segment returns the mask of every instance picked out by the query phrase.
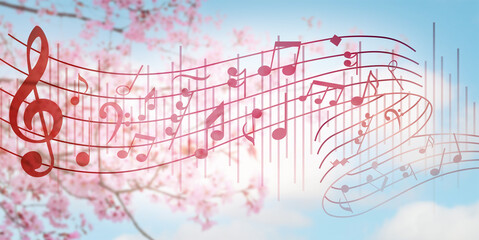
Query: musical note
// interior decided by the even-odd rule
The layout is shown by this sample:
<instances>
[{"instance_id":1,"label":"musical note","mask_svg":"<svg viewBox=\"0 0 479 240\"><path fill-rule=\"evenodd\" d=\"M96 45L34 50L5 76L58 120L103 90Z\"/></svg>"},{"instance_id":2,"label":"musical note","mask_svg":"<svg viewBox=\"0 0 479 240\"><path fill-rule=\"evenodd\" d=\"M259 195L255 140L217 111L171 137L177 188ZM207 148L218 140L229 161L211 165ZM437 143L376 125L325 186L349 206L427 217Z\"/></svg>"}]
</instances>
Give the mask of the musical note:
<instances>
[{"instance_id":1,"label":"musical note","mask_svg":"<svg viewBox=\"0 0 479 240\"><path fill-rule=\"evenodd\" d=\"M140 139L150 141L154 142L153 141L157 138L155 137L154 137L137 133L136 133L134 137L129 146L128 151L122 150L120 150L117 154L118 157L123 159L127 157L128 156L130 151L133 147L133 142L134 144L135 139ZM141 153L136 156L136 160L140 162L144 162L148 157L151 150L153 146L153 142L152 144L149 144L147 154Z\"/></svg>"},{"instance_id":2,"label":"musical note","mask_svg":"<svg viewBox=\"0 0 479 240\"><path fill-rule=\"evenodd\" d=\"M285 103L284 101L285 107L284 105L285 111L285 124L284 128L280 128L282 127L275 129L272 133L272 138L276 140L280 140L284 138L286 136L287 132L287 120L288 122L287 113L287 102L288 98L287 97L287 93L285 93Z\"/></svg>"},{"instance_id":3,"label":"musical note","mask_svg":"<svg viewBox=\"0 0 479 240\"><path fill-rule=\"evenodd\" d=\"M322 86L326 86L327 88L322 98L320 97L319 96L316 100L315 98L315 103L318 104L322 103L329 89L329 88L336 89L341 89L341 91L336 100L334 100L330 101L330 105L332 106L336 105L339 100L340 97L344 90L344 85L327 82L314 80L305 96L301 96L298 98L299 100L304 102L310 94L314 85Z\"/></svg>"},{"instance_id":4,"label":"musical note","mask_svg":"<svg viewBox=\"0 0 479 240\"><path fill-rule=\"evenodd\" d=\"M227 72L230 77L227 83L229 87L236 88L238 88L244 85L243 89L244 91L244 95L243 95L246 99L246 78L247 80L246 74L246 70L245 68L242 72L238 73L238 70L234 67L230 67ZM243 78L240 78L236 79L232 77L240 77L238 76L243 75Z\"/></svg>"},{"instance_id":5,"label":"musical note","mask_svg":"<svg viewBox=\"0 0 479 240\"><path fill-rule=\"evenodd\" d=\"M432 148L434 145L434 138L432 136L428 136L427 143L426 141L426 146L423 148L419 149L419 153L423 153L421 154L425 153L428 147L429 143L431 143Z\"/></svg>"},{"instance_id":6,"label":"musical note","mask_svg":"<svg viewBox=\"0 0 479 240\"><path fill-rule=\"evenodd\" d=\"M391 74L393 79L397 82L401 89L402 90L404 90L401 83L399 81L396 77L394 73L394 72L397 68L397 62L396 60L392 60L388 65L388 69Z\"/></svg>"},{"instance_id":7,"label":"musical note","mask_svg":"<svg viewBox=\"0 0 479 240\"><path fill-rule=\"evenodd\" d=\"M399 127L401 127L401 121L400 117L404 115L402 114L398 114L402 111L400 109L396 111L395 109L387 109L384 113L384 118L388 121L392 120L391 119L391 117L387 116L388 113L392 113L396 116L396 120L397 119L399 123Z\"/></svg>"},{"instance_id":8,"label":"musical note","mask_svg":"<svg viewBox=\"0 0 479 240\"><path fill-rule=\"evenodd\" d=\"M437 176L439 174L442 167L444 155L445 153L445 149L444 147L443 151L440 164L439 167L440 168L434 168L430 170L430 174L434 176Z\"/></svg>"},{"instance_id":9,"label":"musical note","mask_svg":"<svg viewBox=\"0 0 479 240\"><path fill-rule=\"evenodd\" d=\"M366 84L366 86L361 97L359 96L353 97L351 101L352 104L358 106L362 104L364 100L366 92L367 89L370 84L374 89L375 93L373 94L376 95L378 90L379 82L377 78L374 75L372 71L370 71L368 77ZM373 78L375 83L376 83L376 87L371 81L371 78Z\"/></svg>"},{"instance_id":10,"label":"musical note","mask_svg":"<svg viewBox=\"0 0 479 240\"><path fill-rule=\"evenodd\" d=\"M165 129L165 133L170 136L174 136L173 137L169 146L170 150L175 139L180 127L184 116L190 104L193 97L193 92L186 88L181 89L181 95L185 97L189 97L187 104L184 107L182 101L178 101L175 105L175 106L179 111L184 110L180 118L178 115L174 114L171 115L170 120L174 123L179 123L175 131L174 132L172 127L168 127Z\"/></svg>"},{"instance_id":11,"label":"musical note","mask_svg":"<svg viewBox=\"0 0 479 240\"><path fill-rule=\"evenodd\" d=\"M462 161L462 153L459 147L455 133L454 134L455 142L459 153L454 156L453 158L453 162L458 163Z\"/></svg>"},{"instance_id":12,"label":"musical note","mask_svg":"<svg viewBox=\"0 0 479 240\"><path fill-rule=\"evenodd\" d=\"M345 202L341 202L341 197L339 200L339 205L343 210L348 211L352 213L353 212L350 204L345 194L346 193L348 192L350 188L349 187L348 185L344 185L341 187L341 191L346 202L348 206L345 206L341 205Z\"/></svg>"},{"instance_id":13,"label":"musical note","mask_svg":"<svg viewBox=\"0 0 479 240\"><path fill-rule=\"evenodd\" d=\"M116 113L116 122L114 130L112 135L108 141L107 144L110 142L117 133L121 125L123 118L123 111L122 109L117 103L113 102L108 102L104 104L103 104L100 109L99 112L99 117L103 119L107 118L107 114L105 109L110 106L113 107Z\"/></svg>"},{"instance_id":14,"label":"musical note","mask_svg":"<svg viewBox=\"0 0 479 240\"><path fill-rule=\"evenodd\" d=\"M143 67L143 65L142 65L139 70L133 81L130 85L121 85L116 88L117 95L118 94L124 96L129 94L140 73ZM120 91L120 88L125 89L127 89L123 91Z\"/></svg>"},{"instance_id":15,"label":"musical note","mask_svg":"<svg viewBox=\"0 0 479 240\"><path fill-rule=\"evenodd\" d=\"M86 86L86 88L84 92L85 94L88 91L89 87L89 86L86 80L78 73L78 78L77 78L79 82L83 82ZM79 96L73 96L70 101L72 105L77 105L79 102Z\"/></svg>"},{"instance_id":16,"label":"musical note","mask_svg":"<svg viewBox=\"0 0 479 240\"><path fill-rule=\"evenodd\" d=\"M404 178L406 178L412 175L413 175L416 180L417 180L417 178L413 169L411 165L409 163L408 165L404 165L400 167L400 171L401 171L404 173L402 174ZM409 168L411 171L410 173L406 172Z\"/></svg>"},{"instance_id":17,"label":"musical note","mask_svg":"<svg viewBox=\"0 0 479 240\"><path fill-rule=\"evenodd\" d=\"M369 129L370 123L371 125L372 118L369 112L365 114L366 119L362 121L360 127L365 127L366 129L364 132L362 129L358 130L358 134L359 136L354 139L354 141L356 144L360 144L359 148L358 149L358 153L361 148L363 142L365 138L365 135Z\"/></svg>"},{"instance_id":18,"label":"musical note","mask_svg":"<svg viewBox=\"0 0 479 240\"><path fill-rule=\"evenodd\" d=\"M26 55L28 68L28 74L25 80L15 94L10 105L9 114L10 124L13 131L18 137L28 142L35 143L46 143L50 157L50 163L46 170L39 172L35 171L40 168L42 164L42 158L39 152L33 151L28 152L21 157L21 165L24 171L31 176L36 177L40 177L44 176L50 172L54 165L54 155L50 141L56 137L61 130L63 118L62 111L56 103L47 99L40 99L36 86L42 77L48 63L49 49L48 42L45 34L40 27L35 26L31 32L28 38ZM20 106L32 91L34 94L35 98L25 109L23 119L27 129L32 130L33 117L38 113L40 117L42 128L44 134L43 139L35 140L24 135L20 130L17 120ZM40 37L41 49L40 54L35 65L32 67L30 60L30 54L33 42ZM50 114L53 120L52 129L48 132L43 112Z\"/></svg>"},{"instance_id":19,"label":"musical note","mask_svg":"<svg viewBox=\"0 0 479 240\"><path fill-rule=\"evenodd\" d=\"M262 76L266 76L270 74L273 64L274 56L277 49L280 49L292 47L297 47L297 52L295 56L295 59L293 64L282 67L282 71L284 75L291 75L295 73L301 45L301 41L276 41L274 47L272 56L270 66L265 66L267 65L261 66L258 70L258 74Z\"/></svg>"},{"instance_id":20,"label":"musical note","mask_svg":"<svg viewBox=\"0 0 479 240\"><path fill-rule=\"evenodd\" d=\"M154 87L145 97L144 99L145 101L145 114L140 114L138 118L140 120L145 120L146 118L146 109L150 110L154 110L156 106L156 91ZM153 102L155 103L147 103L151 100L155 101Z\"/></svg>"},{"instance_id":21,"label":"musical note","mask_svg":"<svg viewBox=\"0 0 479 240\"><path fill-rule=\"evenodd\" d=\"M342 55L346 58L348 58L349 59L344 61L344 65L348 67L355 67L356 71L356 75L358 75L358 71L359 67L358 65L359 61L359 53L352 53L348 51L347 51ZM348 60L354 58L355 58L355 62L353 64L351 60Z\"/></svg>"},{"instance_id":22,"label":"musical note","mask_svg":"<svg viewBox=\"0 0 479 240\"><path fill-rule=\"evenodd\" d=\"M330 42L336 46L338 46L340 43L342 39L336 35L334 35L330 40Z\"/></svg>"},{"instance_id":23,"label":"musical note","mask_svg":"<svg viewBox=\"0 0 479 240\"><path fill-rule=\"evenodd\" d=\"M367 182L376 188L381 191L383 191L386 186L386 185L388 181L388 177L383 174L377 170L377 168L379 164L375 161L373 161L371 165L371 168L375 170L377 172L383 177L384 177L381 187L382 188L379 188L371 182L375 181L374 180L372 175L368 175L366 179L367 179Z\"/></svg>"},{"instance_id":24,"label":"musical note","mask_svg":"<svg viewBox=\"0 0 479 240\"><path fill-rule=\"evenodd\" d=\"M91 124L92 126L91 118L89 118L89 139L88 143L89 147L89 153L83 152L78 153L75 160L76 160L76 162L79 166L83 167L88 165L90 161L91 146L92 130Z\"/></svg>"},{"instance_id":25,"label":"musical note","mask_svg":"<svg viewBox=\"0 0 479 240\"><path fill-rule=\"evenodd\" d=\"M200 148L195 151L195 156L199 159L203 159L207 157L208 153L208 130L211 126L217 119L221 117L221 130L214 130L211 134L211 138L214 140L218 141L224 138L224 101L219 104L207 118L205 122L205 141L206 147L204 148Z\"/></svg>"},{"instance_id":26,"label":"musical note","mask_svg":"<svg viewBox=\"0 0 479 240\"><path fill-rule=\"evenodd\" d=\"M253 136L254 137L249 136L245 129L247 124L247 123L244 124L243 129L243 133L244 137L248 140L254 145L255 145L254 138L255 126L255 122L254 120L259 118L262 116L262 112L261 110L256 108L256 109L253 110L251 114L252 118L252 123L253 129L252 128Z\"/></svg>"}]
</instances>

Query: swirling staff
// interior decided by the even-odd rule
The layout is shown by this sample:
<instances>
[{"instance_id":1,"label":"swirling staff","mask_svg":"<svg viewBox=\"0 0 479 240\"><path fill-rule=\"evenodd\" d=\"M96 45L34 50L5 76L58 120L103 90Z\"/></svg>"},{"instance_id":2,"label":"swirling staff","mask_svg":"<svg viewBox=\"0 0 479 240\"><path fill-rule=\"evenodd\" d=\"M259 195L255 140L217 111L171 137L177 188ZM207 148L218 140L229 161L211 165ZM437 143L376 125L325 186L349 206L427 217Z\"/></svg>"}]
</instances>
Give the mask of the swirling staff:
<instances>
[{"instance_id":1,"label":"swirling staff","mask_svg":"<svg viewBox=\"0 0 479 240\"><path fill-rule=\"evenodd\" d=\"M35 143L46 143L50 157L50 164L46 170L39 172L35 171L42 166L42 161L41 155L35 151L28 152L22 156L21 163L22 167L26 173L34 177L40 177L44 176L50 172L54 165L54 156L50 141L55 138L61 130L62 122L62 112L56 103L50 100L40 98L36 86L40 80L46 68L48 61L48 57L49 51L47 38L41 28L36 26L32 31L29 36L27 44L27 54L28 76L17 91L12 100L9 112L9 116L11 128L17 136L25 141ZM25 109L23 117L26 128L32 131L32 125L33 117L39 113L43 131L43 139L32 139L24 135L20 130L17 120L19 113L19 109L23 102L33 91L35 98ZM41 43L41 49L39 58L33 68L30 59L31 47L36 38L39 38ZM50 114L53 119L52 131L48 132L43 113L44 111Z\"/></svg>"},{"instance_id":2,"label":"swirling staff","mask_svg":"<svg viewBox=\"0 0 479 240\"><path fill-rule=\"evenodd\" d=\"M367 120L362 119L355 123L349 123L344 128L325 139L320 150L328 152L321 164L328 170L322 180L333 179L325 194L323 198L323 207L326 213L332 216L338 217L355 216L368 211L384 203L380 201L376 194L388 191L395 182L393 171L389 171L388 163L395 165L393 160L402 157L403 147L410 148L405 144L414 141L413 137L423 129L432 114L432 104L422 96L409 93L395 92L381 94L381 97L369 96L372 100L350 111L357 111L373 108L368 117L367 130L363 131L365 127L363 122ZM361 127L357 135L343 138L343 143L331 149L323 146L334 136L347 131L352 131L357 126ZM402 172L404 176L416 176L409 162L394 169ZM347 112L343 112L332 118L334 122L342 116L346 116ZM392 99L392 105L385 105L387 98ZM396 113L402 114L387 115L393 108ZM415 159L414 155L403 158L408 160ZM364 148L358 148L358 138L360 138L361 146ZM393 96L399 96L400 100L394 101ZM337 155L341 155L341 150L344 156L336 160ZM346 151L350 146L354 151ZM402 124L397 124L400 117ZM385 106L379 106L381 101ZM395 155L397 151L402 152ZM356 182L359 176L359 183ZM330 183L331 181L323 181Z\"/></svg>"}]
</instances>

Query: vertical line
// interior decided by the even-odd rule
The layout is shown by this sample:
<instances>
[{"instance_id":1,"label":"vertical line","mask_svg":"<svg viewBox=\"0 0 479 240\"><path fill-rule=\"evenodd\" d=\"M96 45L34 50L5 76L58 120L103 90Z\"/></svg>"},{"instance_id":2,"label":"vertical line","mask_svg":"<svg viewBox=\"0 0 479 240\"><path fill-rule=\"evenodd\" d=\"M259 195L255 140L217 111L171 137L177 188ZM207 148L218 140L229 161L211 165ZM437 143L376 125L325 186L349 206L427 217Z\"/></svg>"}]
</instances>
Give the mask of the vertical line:
<instances>
[{"instance_id":1,"label":"vertical line","mask_svg":"<svg viewBox=\"0 0 479 240\"><path fill-rule=\"evenodd\" d=\"M436 95L435 92L435 22L433 22L433 67L433 82L432 80L433 88L433 104L434 108L436 106L435 95ZM436 114L433 114L433 132L435 132L436 126Z\"/></svg>"},{"instance_id":2,"label":"vertical line","mask_svg":"<svg viewBox=\"0 0 479 240\"><path fill-rule=\"evenodd\" d=\"M460 105L459 107L460 101L460 97L459 99L460 93L460 86L459 63L460 58L459 55L459 47L457 50L457 130L455 131L459 132L460 125L459 121L460 111Z\"/></svg>"}]
</instances>

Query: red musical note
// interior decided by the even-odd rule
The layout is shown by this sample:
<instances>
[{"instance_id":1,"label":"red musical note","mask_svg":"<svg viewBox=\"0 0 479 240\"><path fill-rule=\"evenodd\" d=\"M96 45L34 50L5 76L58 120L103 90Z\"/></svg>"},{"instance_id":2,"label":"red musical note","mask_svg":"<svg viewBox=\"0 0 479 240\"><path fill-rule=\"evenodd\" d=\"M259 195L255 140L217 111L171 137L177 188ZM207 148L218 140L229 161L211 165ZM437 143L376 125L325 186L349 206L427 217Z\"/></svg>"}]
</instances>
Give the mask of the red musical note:
<instances>
[{"instance_id":1,"label":"red musical note","mask_svg":"<svg viewBox=\"0 0 479 240\"><path fill-rule=\"evenodd\" d=\"M85 94L88 91L89 87L87 82L78 72L78 80L79 82L83 82L86 86L86 88L84 92ZM70 101L72 105L77 105L79 102L79 96L73 96Z\"/></svg>"},{"instance_id":2,"label":"red musical note","mask_svg":"<svg viewBox=\"0 0 479 240\"><path fill-rule=\"evenodd\" d=\"M221 117L221 130L214 130L211 134L211 138L214 140L218 141L222 139L223 139L224 135L224 101L220 103L206 119L205 124L205 143L206 147L204 148L200 148L195 151L195 156L199 159L203 159L207 157L208 153L208 130L215 121L220 117Z\"/></svg>"},{"instance_id":3,"label":"red musical note","mask_svg":"<svg viewBox=\"0 0 479 240\"><path fill-rule=\"evenodd\" d=\"M426 141L426 146L423 148L419 149L419 153L423 153L421 154L425 153L428 147L429 143L431 143L432 148L434 145L434 138L432 136L428 136L427 143Z\"/></svg>"},{"instance_id":4,"label":"red musical note","mask_svg":"<svg viewBox=\"0 0 479 240\"><path fill-rule=\"evenodd\" d=\"M150 110L154 110L156 106L156 91L154 87L145 97L144 99L145 101L145 114L140 114L138 118L140 120L145 120L146 118L146 109ZM155 103L147 103L151 100L155 101L153 102Z\"/></svg>"},{"instance_id":5,"label":"red musical note","mask_svg":"<svg viewBox=\"0 0 479 240\"><path fill-rule=\"evenodd\" d=\"M340 200L342 199L339 199L339 205L343 210L348 211L352 213L353 212L350 204L345 194L346 193L348 192L350 188L349 187L348 185L344 185L341 187L341 191L348 206L343 206L342 204L344 203Z\"/></svg>"},{"instance_id":6,"label":"red musical note","mask_svg":"<svg viewBox=\"0 0 479 240\"><path fill-rule=\"evenodd\" d=\"M453 162L458 163L462 161L462 153L459 147L455 133L454 134L455 142L459 153L454 156L453 158Z\"/></svg>"},{"instance_id":7,"label":"red musical note","mask_svg":"<svg viewBox=\"0 0 479 240\"><path fill-rule=\"evenodd\" d=\"M373 162L372 163L371 168L375 170L377 172L383 177L384 177L381 187L382 188L379 188L371 182L375 181L374 180L372 175L368 175L366 179L367 179L367 182L376 188L381 191L383 191L386 186L386 185L388 181L388 177L383 174L377 170L377 168L379 164L375 161Z\"/></svg>"},{"instance_id":8,"label":"red musical note","mask_svg":"<svg viewBox=\"0 0 479 240\"><path fill-rule=\"evenodd\" d=\"M362 104L365 97L366 91L367 90L369 85L370 85L374 88L375 92L374 95L376 95L378 90L379 82L377 78L374 75L372 71L370 71L368 77L366 84L366 86L361 97L359 96L353 97L351 101L352 104L358 106ZM374 86L370 79L373 78L376 84Z\"/></svg>"},{"instance_id":9,"label":"red musical note","mask_svg":"<svg viewBox=\"0 0 479 240\"><path fill-rule=\"evenodd\" d=\"M356 75L358 75L358 73L359 65L358 67L359 61L359 53L352 53L348 51L347 51L342 55L346 58L348 58L349 59L344 61L344 65L348 67L355 67L356 71ZM355 62L353 64L351 60L348 60L354 58L355 58Z\"/></svg>"},{"instance_id":10,"label":"red musical note","mask_svg":"<svg viewBox=\"0 0 479 240\"><path fill-rule=\"evenodd\" d=\"M256 108L256 109L253 110L251 114L252 118L252 122L253 130L252 128L253 137L249 136L245 129L247 124L247 122L244 124L243 129L243 133L244 137L248 140L254 145L255 145L254 138L255 126L255 122L254 120L259 118L262 116L262 112L261 110Z\"/></svg>"},{"instance_id":11,"label":"red musical note","mask_svg":"<svg viewBox=\"0 0 479 240\"><path fill-rule=\"evenodd\" d=\"M76 158L76 162L79 166L83 167L88 165L90 161L91 148L92 130L91 123L92 125L91 118L89 118L89 139L88 143L89 147L88 149L88 153L84 152L81 152L77 154Z\"/></svg>"},{"instance_id":12,"label":"red musical note","mask_svg":"<svg viewBox=\"0 0 479 240\"><path fill-rule=\"evenodd\" d=\"M107 114L105 110L105 108L109 106L113 107L116 112L116 122L114 130L112 135L108 141L107 144L110 142L117 133L122 123L123 119L123 111L122 109L117 103L113 102L108 102L104 104L103 104L100 109L99 112L99 117L103 119L107 118Z\"/></svg>"},{"instance_id":13,"label":"red musical note","mask_svg":"<svg viewBox=\"0 0 479 240\"><path fill-rule=\"evenodd\" d=\"M297 47L297 54L296 52L294 63L290 65L284 66L282 69L283 74L288 76L294 74L296 69L297 62L298 60L301 43L300 41L276 41L274 47L271 61L270 66L265 66L267 65L261 66L258 70L258 74L262 76L266 76L270 74L273 64L274 56L277 49L280 49L292 47Z\"/></svg>"},{"instance_id":14,"label":"red musical note","mask_svg":"<svg viewBox=\"0 0 479 240\"><path fill-rule=\"evenodd\" d=\"M117 154L118 157L123 159L127 157L128 156L130 151L133 147L133 142L134 144L135 139L140 139L150 141L154 142L153 141L157 138L155 137L154 137L137 133L136 133L134 137L129 146L128 151L122 150L120 150ZM141 153L136 156L137 161L142 162L144 162L148 157L151 150L153 146L153 142L152 144L149 144L147 154Z\"/></svg>"},{"instance_id":15,"label":"red musical note","mask_svg":"<svg viewBox=\"0 0 479 240\"><path fill-rule=\"evenodd\" d=\"M399 81L396 77L394 73L394 72L397 68L397 61L393 59L388 65L388 69L391 74L393 79L397 82L401 89L402 90L404 90L401 83Z\"/></svg>"},{"instance_id":16,"label":"red musical note","mask_svg":"<svg viewBox=\"0 0 479 240\"><path fill-rule=\"evenodd\" d=\"M42 164L42 157L38 152L34 151L28 152L22 156L21 161L22 167L27 174L34 177L41 177L46 175L52 170L54 163L54 156L50 141L56 137L61 130L63 117L62 112L58 105L53 101L46 99L40 99L36 85L40 80L45 70L48 63L49 48L47 39L41 27L35 26L29 36L27 44L27 55L28 75L14 96L11 103L9 111L9 116L11 128L18 137L28 142L37 143L46 143L50 157L50 163L47 170L39 172L35 171L40 168ZM24 122L27 129L32 130L33 117L38 113L39 114L44 135L40 140L31 139L23 134L20 130L17 120L19 109L21 105L32 91L34 94L35 98L25 109L24 117ZM33 67L30 61L30 54L33 42L40 37L41 49L40 54L36 63ZM46 112L52 116L53 120L52 130L48 132L43 112Z\"/></svg>"},{"instance_id":17,"label":"red musical note","mask_svg":"<svg viewBox=\"0 0 479 240\"><path fill-rule=\"evenodd\" d=\"M124 96L129 94L140 73L142 69L143 65L142 65L139 70L133 81L130 85L121 85L116 88L117 95L118 94ZM121 91L120 91L120 88L125 89L127 90Z\"/></svg>"},{"instance_id":18,"label":"red musical note","mask_svg":"<svg viewBox=\"0 0 479 240\"><path fill-rule=\"evenodd\" d=\"M344 89L344 85L327 82L314 80L305 96L301 96L298 98L299 100L304 102L310 94L314 85L322 86L326 86L327 88L322 98L320 97L319 96L316 100L315 98L315 103L318 104L322 103L329 89L329 88L336 89L341 89L341 91L336 100L334 100L330 101L330 105L333 106L337 104L342 93L343 93Z\"/></svg>"},{"instance_id":19,"label":"red musical note","mask_svg":"<svg viewBox=\"0 0 479 240\"><path fill-rule=\"evenodd\" d=\"M440 164L439 167L440 168L434 168L430 170L430 174L434 176L437 176L439 174L442 167L444 155L445 153L445 149L444 147L443 151Z\"/></svg>"},{"instance_id":20,"label":"red musical note","mask_svg":"<svg viewBox=\"0 0 479 240\"><path fill-rule=\"evenodd\" d=\"M280 127L276 129L272 132L272 138L276 140L280 140L284 138L286 136L287 132L287 120L288 122L287 113L287 93L285 93L285 103L284 101L285 107L284 105L285 111L285 124L284 128Z\"/></svg>"},{"instance_id":21,"label":"red musical note","mask_svg":"<svg viewBox=\"0 0 479 240\"><path fill-rule=\"evenodd\" d=\"M245 69L239 73L238 74L238 70L234 67L230 67L227 71L230 77L227 83L229 87L236 88L238 88L244 85L244 97L246 97L246 78L247 80L246 73L246 69ZM231 77L240 77L238 76L243 75L243 77L241 78L236 79Z\"/></svg>"}]
</instances>

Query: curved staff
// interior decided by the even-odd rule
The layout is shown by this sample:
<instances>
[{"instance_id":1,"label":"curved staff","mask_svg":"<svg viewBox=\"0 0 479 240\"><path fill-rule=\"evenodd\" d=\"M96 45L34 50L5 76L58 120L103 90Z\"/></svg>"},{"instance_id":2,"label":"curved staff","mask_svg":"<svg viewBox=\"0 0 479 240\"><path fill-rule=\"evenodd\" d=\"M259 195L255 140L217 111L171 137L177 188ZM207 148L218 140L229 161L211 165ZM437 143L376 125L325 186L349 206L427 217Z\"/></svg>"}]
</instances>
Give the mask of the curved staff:
<instances>
[{"instance_id":1,"label":"curved staff","mask_svg":"<svg viewBox=\"0 0 479 240\"><path fill-rule=\"evenodd\" d=\"M40 168L42 164L42 159L40 154L35 151L28 152L22 156L21 163L22 167L26 173L34 177L41 177L46 175L53 169L54 161L54 157L50 141L57 136L61 129L62 123L62 111L56 103L47 99L40 99L36 85L40 80L46 68L48 61L49 49L47 39L43 31L40 27L36 26L32 31L29 36L27 44L27 54L28 76L17 91L12 100L9 112L10 125L15 134L20 138L28 142L37 143L42 143L46 142L50 157L50 164L47 169L41 172L37 172L36 169ZM20 130L17 120L20 106L33 90L35 98L25 109L23 120L27 129L32 130L33 117L38 113L40 116L42 127L44 134L44 138L38 140L32 139L24 135ZM39 58L33 68L30 61L30 53L32 45L36 38L40 38L41 44L41 49ZM43 113L44 111L49 113L53 119L53 124L52 129L49 134L48 132Z\"/></svg>"}]
</instances>

